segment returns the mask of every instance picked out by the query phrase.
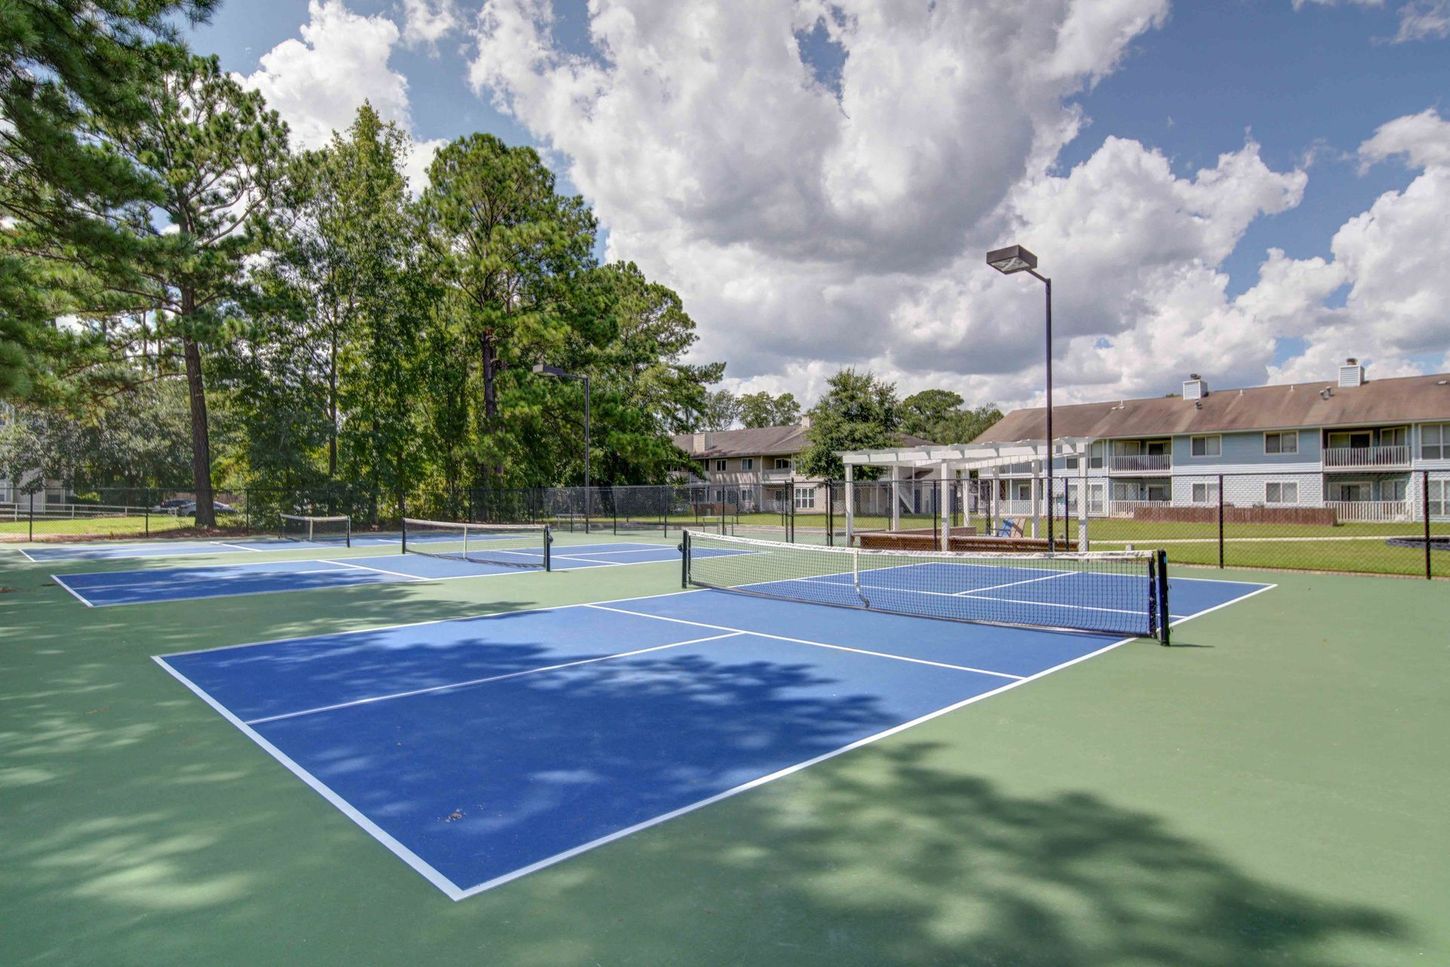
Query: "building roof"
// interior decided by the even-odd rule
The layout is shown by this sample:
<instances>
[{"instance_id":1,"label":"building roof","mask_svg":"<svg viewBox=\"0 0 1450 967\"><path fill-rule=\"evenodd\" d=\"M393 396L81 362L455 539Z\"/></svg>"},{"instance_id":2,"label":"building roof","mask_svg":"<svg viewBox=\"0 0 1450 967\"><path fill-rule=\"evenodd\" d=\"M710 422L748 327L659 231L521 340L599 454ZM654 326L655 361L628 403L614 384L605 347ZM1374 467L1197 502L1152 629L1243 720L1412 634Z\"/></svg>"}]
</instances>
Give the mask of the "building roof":
<instances>
[{"instance_id":1,"label":"building roof","mask_svg":"<svg viewBox=\"0 0 1450 967\"><path fill-rule=\"evenodd\" d=\"M1371 380L1358 386L1340 387L1334 380L1215 391L1196 401L1173 396L1053 407L1054 437L1116 438L1317 427L1360 426L1450 420L1450 373ZM973 442L998 443L1043 438L1044 407L1013 410Z\"/></svg>"},{"instance_id":2,"label":"building roof","mask_svg":"<svg viewBox=\"0 0 1450 967\"><path fill-rule=\"evenodd\" d=\"M808 424L801 423L778 426L727 430L673 435L673 443L695 459L706 459L751 456L795 455L808 447L806 436ZM930 442L908 434L898 434L898 443L902 446L931 446Z\"/></svg>"}]
</instances>

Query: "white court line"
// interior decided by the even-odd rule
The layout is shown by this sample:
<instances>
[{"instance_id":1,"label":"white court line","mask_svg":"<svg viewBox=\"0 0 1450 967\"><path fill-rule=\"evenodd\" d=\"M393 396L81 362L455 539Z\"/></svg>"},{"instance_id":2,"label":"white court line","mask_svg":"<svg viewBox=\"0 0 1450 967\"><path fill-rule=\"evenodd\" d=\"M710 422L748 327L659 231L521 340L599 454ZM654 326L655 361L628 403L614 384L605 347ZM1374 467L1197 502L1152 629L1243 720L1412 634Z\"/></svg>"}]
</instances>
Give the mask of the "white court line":
<instances>
[{"instance_id":1,"label":"white court line","mask_svg":"<svg viewBox=\"0 0 1450 967\"><path fill-rule=\"evenodd\" d=\"M251 553L264 553L261 549L225 542L218 541L211 542L214 546L230 548Z\"/></svg>"},{"instance_id":2,"label":"white court line","mask_svg":"<svg viewBox=\"0 0 1450 967\"><path fill-rule=\"evenodd\" d=\"M88 590L130 590L164 586L168 576L175 570L182 570L188 578L208 568L190 569L166 569L131 571L80 572L66 575L70 577L94 577L110 575L140 575L129 580L120 580L92 585ZM221 586L230 579L274 575L287 577L306 574L323 573L346 573L343 569L332 567L295 570L248 572L238 575L220 575L200 580ZM225 567L244 567L247 565L228 565ZM314 563L305 561L299 563Z\"/></svg>"},{"instance_id":3,"label":"white court line","mask_svg":"<svg viewBox=\"0 0 1450 967\"><path fill-rule=\"evenodd\" d=\"M1063 571L1045 576L1021 580L980 588L970 589L960 592L955 592L954 595L964 595L975 592L979 593L1018 585L1050 580L1071 575L1080 572Z\"/></svg>"},{"instance_id":4,"label":"white court line","mask_svg":"<svg viewBox=\"0 0 1450 967\"><path fill-rule=\"evenodd\" d=\"M465 898L459 887L367 817L258 733L203 690L173 668L161 656L152 656L155 662L292 773L400 859L452 899L456 901Z\"/></svg>"},{"instance_id":5,"label":"white court line","mask_svg":"<svg viewBox=\"0 0 1450 967\"><path fill-rule=\"evenodd\" d=\"M461 888L377 825L166 662L163 656L152 656L154 661L327 801L455 902L459 901L622 838L795 773L835 757L889 737L926 722L1135 641L1137 637L1126 637L1093 651L855 741L815 757L762 776L687 805L611 833L473 886ZM182 655L321 637L367 633L455 621L523 614L531 612L502 611L471 618L445 618L324 634L173 653ZM534 612L563 610L699 593L704 589L694 589L663 595L643 595L600 602L530 610ZM1200 613L1208 613L1276 586L1270 585ZM1198 616L1190 615L1176 623Z\"/></svg>"},{"instance_id":6,"label":"white court line","mask_svg":"<svg viewBox=\"0 0 1450 967\"><path fill-rule=\"evenodd\" d=\"M974 667L909 657L854 647L816 641L758 631L749 631L733 627L642 612L637 612L592 603L589 607L599 610L706 628L807 645L846 652L856 653L952 670L962 671L1015 680L1023 677L1003 672Z\"/></svg>"},{"instance_id":7,"label":"white court line","mask_svg":"<svg viewBox=\"0 0 1450 967\"><path fill-rule=\"evenodd\" d=\"M619 653L600 656L458 682L375 696L248 720L248 724L255 725L396 699L457 689L512 679L528 675L553 671L620 658L629 657L704 642L739 636L747 632L733 632L658 645Z\"/></svg>"},{"instance_id":8,"label":"white court line","mask_svg":"<svg viewBox=\"0 0 1450 967\"><path fill-rule=\"evenodd\" d=\"M87 607L94 608L96 605L70 586L58 575L52 574L50 576L52 580L80 601Z\"/></svg>"},{"instance_id":9,"label":"white court line","mask_svg":"<svg viewBox=\"0 0 1450 967\"><path fill-rule=\"evenodd\" d=\"M425 577L368 565L359 564L336 560L318 559L318 563L334 564L339 566L401 577L417 581L425 581L430 579ZM290 572L294 573L308 573L306 572Z\"/></svg>"},{"instance_id":10,"label":"white court line","mask_svg":"<svg viewBox=\"0 0 1450 967\"><path fill-rule=\"evenodd\" d=\"M42 563L31 556L25 548L15 548L21 555L25 557L28 562L33 563Z\"/></svg>"},{"instance_id":11,"label":"white court line","mask_svg":"<svg viewBox=\"0 0 1450 967\"><path fill-rule=\"evenodd\" d=\"M1189 615L1177 617L1169 621L1169 628L1173 627L1184 622L1221 609L1228 606L1239 603L1257 595L1277 588L1278 584L1267 584L1259 587L1238 597L1202 610ZM1224 582L1228 583L1242 583L1247 584L1252 582Z\"/></svg>"}]
</instances>

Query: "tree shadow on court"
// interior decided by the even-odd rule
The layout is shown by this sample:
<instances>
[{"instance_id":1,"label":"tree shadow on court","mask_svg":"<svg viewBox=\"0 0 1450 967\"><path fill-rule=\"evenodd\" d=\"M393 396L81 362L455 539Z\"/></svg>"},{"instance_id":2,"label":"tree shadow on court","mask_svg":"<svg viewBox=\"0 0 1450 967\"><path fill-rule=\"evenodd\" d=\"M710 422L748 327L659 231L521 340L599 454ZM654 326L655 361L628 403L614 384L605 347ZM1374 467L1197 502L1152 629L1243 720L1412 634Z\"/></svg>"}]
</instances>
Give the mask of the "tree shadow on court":
<instances>
[{"instance_id":1,"label":"tree shadow on court","mask_svg":"<svg viewBox=\"0 0 1450 967\"><path fill-rule=\"evenodd\" d=\"M1406 921L1382 909L1255 875L1166 815L1092 791L1027 792L976 767L972 720L996 706L992 700L651 828L454 904L151 662L147 654L197 646L198 620L216 623L215 638L240 641L333 630L360 616L365 623L420 620L481 611L474 600L429 598L417 589L375 588L329 594L325 614L305 595L274 595L240 607L91 612L54 605L10 611L20 622L0 640L0 785L5 791L0 888L0 962L197 963L778 964L1035 964L1087 967L1145 964L1198 967L1269 962L1324 967L1403 962L1422 952ZM785 742L808 752L839 746L843 728L876 729L898 720L867 693L825 690L829 673L785 659L751 664L666 653L641 665L574 681L566 694L581 704L563 720L543 678L527 686L540 700L518 702L491 726L485 715L426 718L410 736L444 757L452 745L496 741L510 715L521 741L587 742L633 708L645 735L650 720L684 720L690 742L733 748ZM336 740L337 761L377 753L363 737L342 731ZM601 770L638 767L639 756L605 748L593 757Z\"/></svg>"}]
</instances>

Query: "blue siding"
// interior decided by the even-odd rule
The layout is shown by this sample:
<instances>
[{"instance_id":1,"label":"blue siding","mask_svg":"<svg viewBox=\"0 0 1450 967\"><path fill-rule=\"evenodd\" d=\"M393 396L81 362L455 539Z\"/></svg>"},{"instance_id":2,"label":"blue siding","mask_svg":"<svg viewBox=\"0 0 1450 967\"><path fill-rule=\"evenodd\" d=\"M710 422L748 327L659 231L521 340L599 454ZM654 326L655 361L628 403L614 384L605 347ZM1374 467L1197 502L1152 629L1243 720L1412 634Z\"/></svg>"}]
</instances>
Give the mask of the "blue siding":
<instances>
[{"instance_id":1,"label":"blue siding","mask_svg":"<svg viewBox=\"0 0 1450 967\"><path fill-rule=\"evenodd\" d=\"M1175 470L1190 471L1195 468L1211 469L1221 464L1243 465L1248 464L1270 466L1311 462L1317 463L1321 458L1320 434L1314 430L1298 430L1298 453L1268 454L1264 452L1264 431L1239 432L1218 434L1221 440L1221 454L1215 457L1191 457L1191 435L1182 435L1173 437L1173 459Z\"/></svg>"}]
</instances>

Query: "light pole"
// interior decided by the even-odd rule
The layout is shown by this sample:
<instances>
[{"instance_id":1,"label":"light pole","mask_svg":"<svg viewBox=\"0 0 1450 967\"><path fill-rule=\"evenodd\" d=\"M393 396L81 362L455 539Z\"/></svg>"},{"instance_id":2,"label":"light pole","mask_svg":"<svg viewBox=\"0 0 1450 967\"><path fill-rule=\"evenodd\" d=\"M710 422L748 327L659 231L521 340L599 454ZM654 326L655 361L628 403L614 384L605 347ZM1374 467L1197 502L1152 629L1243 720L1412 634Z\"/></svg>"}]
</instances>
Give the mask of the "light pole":
<instances>
[{"instance_id":1,"label":"light pole","mask_svg":"<svg viewBox=\"0 0 1450 967\"><path fill-rule=\"evenodd\" d=\"M1035 255L1019 244L987 252L986 263L1004 275L1025 271L1044 283L1046 295L1045 374L1046 404L1046 428L1047 454L1046 458L1047 530L1050 554L1055 550L1054 520L1053 461L1052 342L1052 280L1036 271L1038 261Z\"/></svg>"},{"instance_id":2,"label":"light pole","mask_svg":"<svg viewBox=\"0 0 1450 967\"><path fill-rule=\"evenodd\" d=\"M532 368L533 373L559 379L583 381L585 395L584 420L584 448L585 532L589 534L591 526L590 451L590 380L588 374L573 374L555 366L539 363Z\"/></svg>"}]
</instances>

